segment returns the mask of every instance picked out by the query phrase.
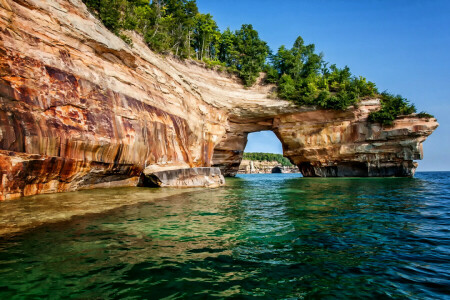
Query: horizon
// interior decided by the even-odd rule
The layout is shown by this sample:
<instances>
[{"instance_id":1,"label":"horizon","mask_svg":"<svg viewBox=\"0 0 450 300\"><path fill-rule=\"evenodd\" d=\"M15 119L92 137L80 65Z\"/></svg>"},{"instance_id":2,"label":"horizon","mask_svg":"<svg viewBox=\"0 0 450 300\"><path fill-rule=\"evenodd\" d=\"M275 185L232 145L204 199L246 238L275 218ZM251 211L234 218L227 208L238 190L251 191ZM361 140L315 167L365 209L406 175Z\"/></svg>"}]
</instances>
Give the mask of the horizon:
<instances>
[{"instance_id":1,"label":"horizon","mask_svg":"<svg viewBox=\"0 0 450 300\"><path fill-rule=\"evenodd\" d=\"M400 94L416 105L418 112L425 111L434 115L441 126L423 143L424 157L419 163L418 171L450 171L450 164L445 154L450 151L450 125L445 121L450 114L450 89L448 85L450 81L450 20L447 13L450 9L450 2L442 1L398 1L393 3L385 0L370 2L344 1L340 0L330 1L320 0L312 2L289 0L275 3L265 0L255 3L249 0L220 2L203 0L196 0L200 13L210 13L222 31L228 27L232 30L237 30L243 24L252 24L262 38L275 53L281 45L291 47L297 36L302 36L306 43L314 43L318 53L323 52L325 60L340 67L349 66L353 74L362 76L375 83L380 91L386 90L394 94ZM275 135L251 133L246 147L255 148L260 152L269 152L263 149L270 148L279 141ZM283 154L280 147L276 153Z\"/></svg>"}]
</instances>

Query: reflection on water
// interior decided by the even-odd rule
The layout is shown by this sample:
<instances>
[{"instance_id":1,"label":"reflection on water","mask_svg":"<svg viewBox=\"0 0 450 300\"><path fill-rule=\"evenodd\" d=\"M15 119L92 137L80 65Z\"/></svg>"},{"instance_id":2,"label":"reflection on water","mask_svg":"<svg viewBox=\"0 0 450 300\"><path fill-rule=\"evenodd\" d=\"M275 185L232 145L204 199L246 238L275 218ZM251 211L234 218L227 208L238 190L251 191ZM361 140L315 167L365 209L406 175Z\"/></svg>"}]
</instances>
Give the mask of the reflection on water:
<instances>
[{"instance_id":1,"label":"reflection on water","mask_svg":"<svg viewBox=\"0 0 450 300\"><path fill-rule=\"evenodd\" d=\"M296 174L243 175L239 178L227 180L227 186L219 189L187 191L160 201L131 205L100 214L74 218L68 221L46 225L20 235L0 240L0 299L51 296L55 298L165 298L243 297L280 298L417 298L445 298L450 282L450 267L448 259L450 254L449 217L450 173L422 173L415 179L316 179L298 178ZM144 198L143 189L131 189L124 193L118 190L109 196L124 200ZM96 198L95 193L85 192L89 197Z\"/></svg>"},{"instance_id":2,"label":"reflection on water","mask_svg":"<svg viewBox=\"0 0 450 300\"><path fill-rule=\"evenodd\" d=\"M201 191L197 188L182 189L172 188L156 189L131 187L129 188L119 188L87 190L75 192L61 193L33 196L11 201L0 202L0 236L18 232L38 226L47 223L64 221L76 216L99 213L125 206L146 202L146 203L172 196L182 194L191 191Z\"/></svg>"}]
</instances>

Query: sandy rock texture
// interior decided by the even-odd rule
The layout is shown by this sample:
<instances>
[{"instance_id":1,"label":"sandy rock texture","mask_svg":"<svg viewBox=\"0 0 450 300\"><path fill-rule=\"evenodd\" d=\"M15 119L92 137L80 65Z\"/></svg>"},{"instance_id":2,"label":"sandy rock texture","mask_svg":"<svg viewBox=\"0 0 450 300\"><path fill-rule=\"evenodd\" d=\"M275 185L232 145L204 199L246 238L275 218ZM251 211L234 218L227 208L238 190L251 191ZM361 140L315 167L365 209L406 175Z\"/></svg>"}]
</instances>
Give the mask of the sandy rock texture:
<instances>
[{"instance_id":1,"label":"sandy rock texture","mask_svg":"<svg viewBox=\"0 0 450 300\"><path fill-rule=\"evenodd\" d=\"M176 59L155 54L134 33L127 33L133 40L132 48L110 32L88 12L81 0L0 0L0 201L28 195L76 190L86 188L136 185L144 170L149 168L153 172L177 169L218 166L226 176L237 174L248 133L261 130L273 130L281 140L286 155L308 176L412 176L415 166L414 160L422 158L421 144L437 126L436 119L427 120L411 116L399 119L392 127L386 128L367 122L368 112L380 108L377 99L364 102L358 107L342 112L318 110L311 107L298 108L286 101L269 98L274 87L258 82L253 88L245 89L236 77L203 68L201 64L191 61L181 62Z\"/></svg>"},{"instance_id":2,"label":"sandy rock texture","mask_svg":"<svg viewBox=\"0 0 450 300\"><path fill-rule=\"evenodd\" d=\"M225 184L225 180L219 168L215 167L195 167L197 168L192 168L168 170L156 172L151 172L144 170L139 183L138 186L151 187L218 187Z\"/></svg>"}]
</instances>

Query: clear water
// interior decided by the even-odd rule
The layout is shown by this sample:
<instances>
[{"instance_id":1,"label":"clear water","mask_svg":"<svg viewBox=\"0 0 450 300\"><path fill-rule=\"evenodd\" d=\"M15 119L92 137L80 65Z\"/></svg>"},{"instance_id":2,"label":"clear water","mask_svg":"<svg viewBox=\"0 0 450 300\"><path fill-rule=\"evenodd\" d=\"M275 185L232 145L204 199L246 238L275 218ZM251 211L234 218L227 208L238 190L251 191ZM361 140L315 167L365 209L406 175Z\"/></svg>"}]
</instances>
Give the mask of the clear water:
<instances>
[{"instance_id":1,"label":"clear water","mask_svg":"<svg viewBox=\"0 0 450 300\"><path fill-rule=\"evenodd\" d=\"M306 179L294 174L246 175L227 181L227 186L219 189L193 191L148 203L141 203L111 210L106 213L77 217L67 221L44 225L17 235L0 238L0 299L48 298L55 299L149 299L210 298L323 299L373 298L442 299L450 297L450 172L418 173L416 178L358 179ZM87 197L85 193L71 193L72 197Z\"/></svg>"}]
</instances>

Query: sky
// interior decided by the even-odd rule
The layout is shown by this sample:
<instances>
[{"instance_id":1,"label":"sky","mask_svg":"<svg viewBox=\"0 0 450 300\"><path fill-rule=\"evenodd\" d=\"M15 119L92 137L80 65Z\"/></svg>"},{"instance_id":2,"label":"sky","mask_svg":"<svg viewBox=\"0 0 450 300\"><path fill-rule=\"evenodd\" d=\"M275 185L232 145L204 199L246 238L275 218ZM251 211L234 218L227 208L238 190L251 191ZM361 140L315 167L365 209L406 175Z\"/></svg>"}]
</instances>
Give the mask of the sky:
<instances>
[{"instance_id":1,"label":"sky","mask_svg":"<svg viewBox=\"0 0 450 300\"><path fill-rule=\"evenodd\" d=\"M301 35L306 43L315 43L317 52L324 52L325 60L340 67L349 66L353 74L363 76L376 83L379 90L402 95L414 103L419 111L425 111L436 116L441 126L424 142L424 159L420 161L418 171L439 171L450 170L450 129L450 0L424 0L419 1L409 0L344 0L317 0L313 1L291 0L197 0L200 12L212 14L222 31L228 27L234 30L239 29L242 24L252 24L274 52L283 44L290 48L297 37ZM269 132L250 133L246 152L266 152L281 153L281 144L273 133Z\"/></svg>"}]
</instances>

